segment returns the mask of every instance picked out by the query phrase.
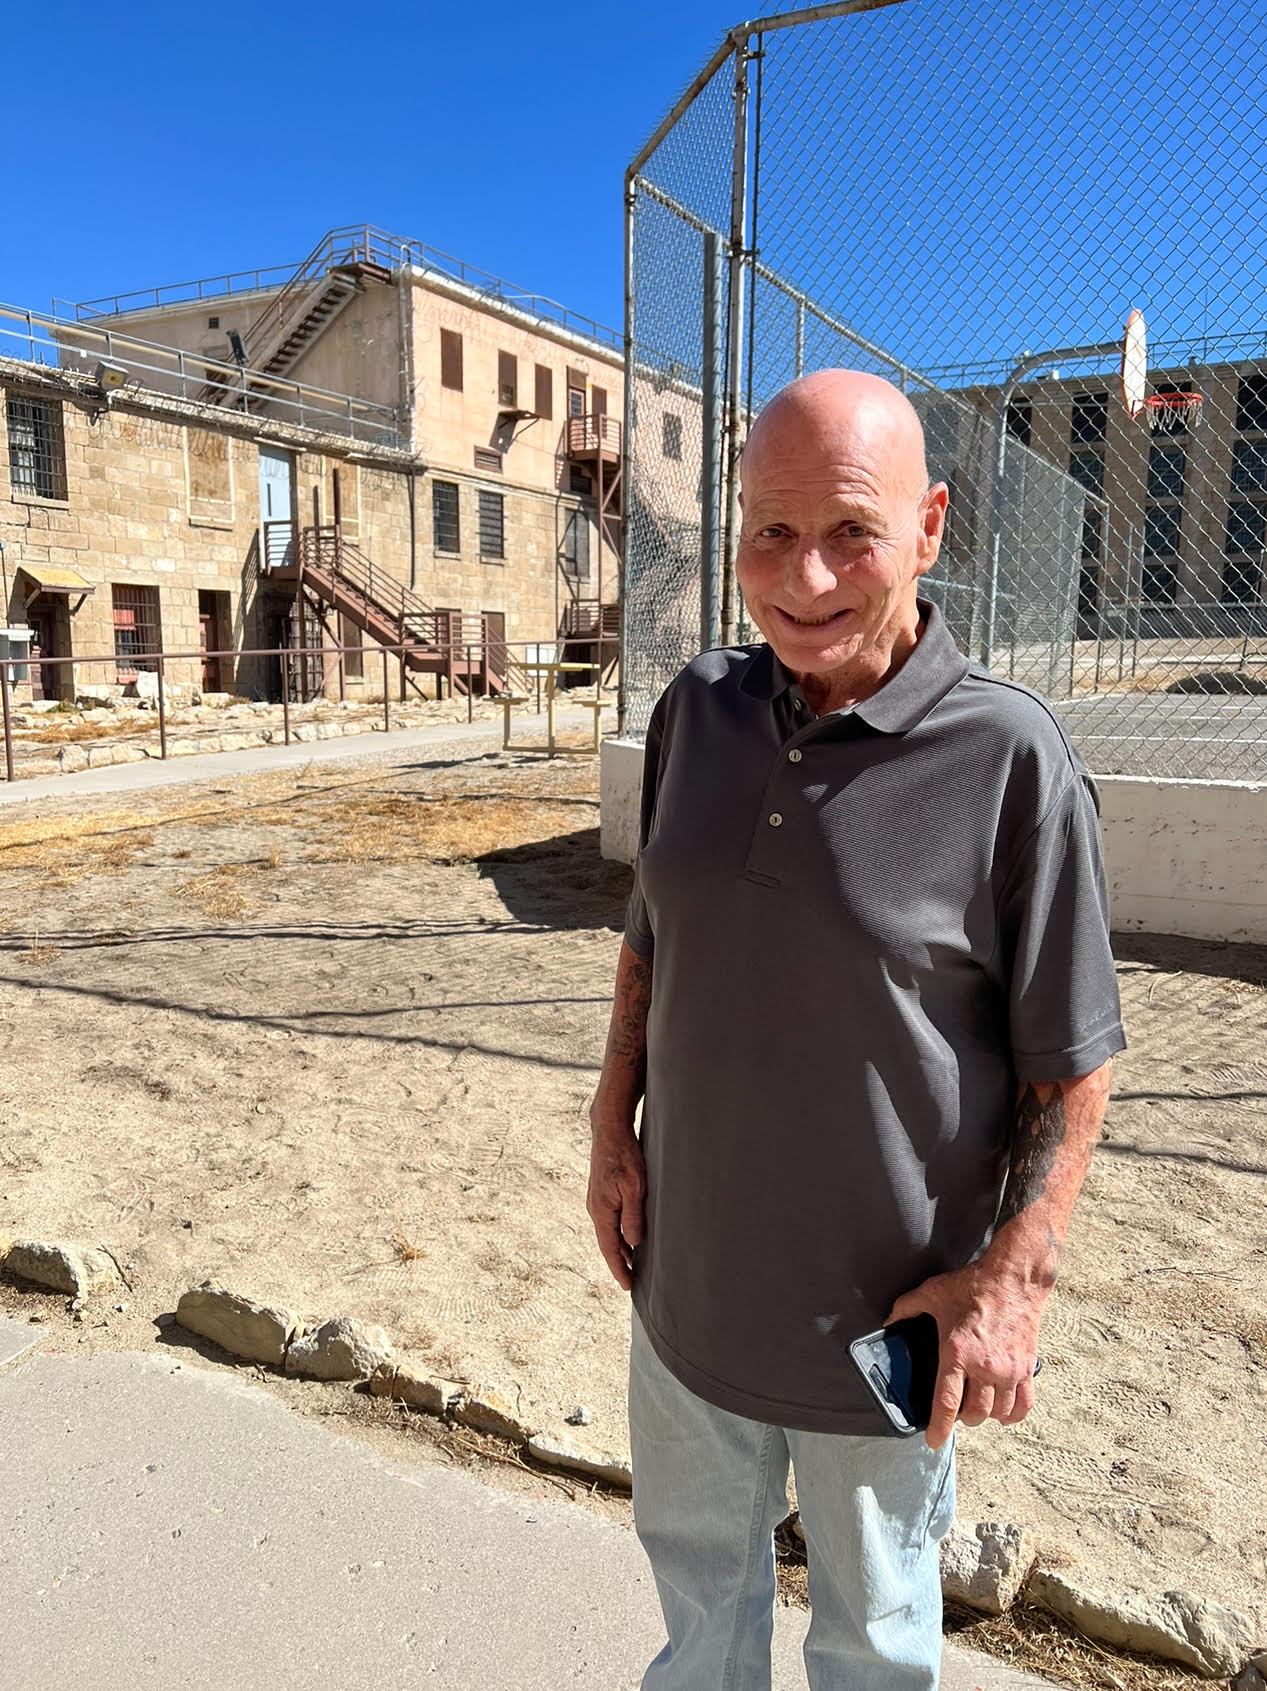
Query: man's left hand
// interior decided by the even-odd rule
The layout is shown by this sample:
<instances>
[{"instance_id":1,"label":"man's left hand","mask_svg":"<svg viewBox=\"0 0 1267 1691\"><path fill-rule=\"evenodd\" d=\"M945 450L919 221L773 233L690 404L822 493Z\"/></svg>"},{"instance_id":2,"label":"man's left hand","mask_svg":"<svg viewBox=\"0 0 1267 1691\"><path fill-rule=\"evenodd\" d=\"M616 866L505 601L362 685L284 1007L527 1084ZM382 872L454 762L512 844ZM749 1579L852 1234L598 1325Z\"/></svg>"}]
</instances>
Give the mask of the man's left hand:
<instances>
[{"instance_id":1,"label":"man's left hand","mask_svg":"<svg viewBox=\"0 0 1267 1691\"><path fill-rule=\"evenodd\" d=\"M930 1279L897 1300L884 1324L929 1312L937 1320L940 1344L938 1376L926 1439L930 1448L938 1449L948 1441L957 1419L972 1427L992 1418L1006 1425L1018 1423L1028 1414L1034 1403L1033 1375L1044 1292L982 1261Z\"/></svg>"}]
</instances>

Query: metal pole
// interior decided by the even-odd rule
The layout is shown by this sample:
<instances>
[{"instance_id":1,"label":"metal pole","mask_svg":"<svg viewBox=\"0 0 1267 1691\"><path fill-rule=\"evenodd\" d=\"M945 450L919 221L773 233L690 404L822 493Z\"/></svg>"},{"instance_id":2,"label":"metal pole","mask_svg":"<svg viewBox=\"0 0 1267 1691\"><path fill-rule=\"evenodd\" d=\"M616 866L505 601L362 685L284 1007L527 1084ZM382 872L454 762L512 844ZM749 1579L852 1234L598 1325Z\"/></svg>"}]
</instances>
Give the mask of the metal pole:
<instances>
[{"instance_id":1,"label":"metal pole","mask_svg":"<svg viewBox=\"0 0 1267 1691\"><path fill-rule=\"evenodd\" d=\"M736 595L734 569L738 544L739 512L740 415L743 389L743 294L749 158L748 135L748 69L750 52L746 37L735 39L734 134L732 162L732 197L729 269L728 398L726 458L726 501L725 550L721 587L721 644L732 645L736 636Z\"/></svg>"},{"instance_id":2,"label":"metal pole","mask_svg":"<svg viewBox=\"0 0 1267 1691\"><path fill-rule=\"evenodd\" d=\"M166 710L165 691L165 668L163 655L160 653L157 658L157 684L160 748L160 758L166 760L167 754Z\"/></svg>"},{"instance_id":3,"label":"metal pole","mask_svg":"<svg viewBox=\"0 0 1267 1691\"><path fill-rule=\"evenodd\" d=\"M722 279L720 238L714 231L704 235L702 417L703 432L701 529L700 648L705 651L717 646L719 634L718 576L721 487L721 401L722 326L721 309Z\"/></svg>"},{"instance_id":4,"label":"metal pole","mask_svg":"<svg viewBox=\"0 0 1267 1691\"><path fill-rule=\"evenodd\" d=\"M283 712L284 744L289 747L290 741L290 719L289 700L290 686L289 663L289 648L283 647L281 651L281 661L283 692Z\"/></svg>"},{"instance_id":5,"label":"metal pole","mask_svg":"<svg viewBox=\"0 0 1267 1691\"><path fill-rule=\"evenodd\" d=\"M468 716L468 723L473 722L473 679L471 663L471 646L468 642L466 649L466 673Z\"/></svg>"},{"instance_id":6,"label":"metal pole","mask_svg":"<svg viewBox=\"0 0 1267 1691\"><path fill-rule=\"evenodd\" d=\"M803 302L798 300L796 304L795 355L795 375L798 379L804 372L805 330L805 307Z\"/></svg>"},{"instance_id":7,"label":"metal pole","mask_svg":"<svg viewBox=\"0 0 1267 1691\"><path fill-rule=\"evenodd\" d=\"M382 650L382 678L384 717L384 732L390 732L390 705L388 679L388 652L386 646Z\"/></svg>"},{"instance_id":8,"label":"metal pole","mask_svg":"<svg viewBox=\"0 0 1267 1691\"><path fill-rule=\"evenodd\" d=\"M632 170L626 175L623 241L624 285L624 372L621 489L624 517L618 565L618 643L617 736L623 736L626 730L627 712L628 634L626 609L628 601L628 521L633 495L631 445L634 414L634 347L635 317L633 279L634 220L636 197ZM540 680L538 669L536 713L540 714Z\"/></svg>"},{"instance_id":9,"label":"metal pole","mask_svg":"<svg viewBox=\"0 0 1267 1691\"><path fill-rule=\"evenodd\" d=\"M0 665L0 702L2 706L6 775L6 780L11 783L15 780L11 719L11 709L8 654L6 641L6 658Z\"/></svg>"}]
</instances>

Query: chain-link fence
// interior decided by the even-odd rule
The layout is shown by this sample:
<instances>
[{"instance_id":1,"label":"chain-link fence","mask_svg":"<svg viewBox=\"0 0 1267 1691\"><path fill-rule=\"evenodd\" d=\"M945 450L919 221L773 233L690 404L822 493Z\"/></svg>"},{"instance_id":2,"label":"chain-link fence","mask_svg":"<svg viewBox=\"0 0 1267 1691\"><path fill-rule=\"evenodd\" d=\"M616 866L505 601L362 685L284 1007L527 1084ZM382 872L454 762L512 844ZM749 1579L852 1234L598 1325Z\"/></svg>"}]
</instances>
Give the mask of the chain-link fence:
<instances>
[{"instance_id":1,"label":"chain-link fence","mask_svg":"<svg viewBox=\"0 0 1267 1691\"><path fill-rule=\"evenodd\" d=\"M749 636L734 580L738 454L749 421L788 379L841 364L885 374L909 393L926 422L931 473L952 488L946 546L928 586L967 652L1053 698L1095 772L1234 779L1267 777L1267 605L1263 598L1267 492L1267 220L1261 187L1267 162L1267 12L1254 0L1207 8L1155 0L1124 10L1106 0L853 1L749 21L729 35L632 164L628 178L629 467L624 676L627 728L640 733L661 687L700 647ZM1119 387L1123 322L1136 308L1148 324L1147 404L1130 416Z\"/></svg>"}]
</instances>

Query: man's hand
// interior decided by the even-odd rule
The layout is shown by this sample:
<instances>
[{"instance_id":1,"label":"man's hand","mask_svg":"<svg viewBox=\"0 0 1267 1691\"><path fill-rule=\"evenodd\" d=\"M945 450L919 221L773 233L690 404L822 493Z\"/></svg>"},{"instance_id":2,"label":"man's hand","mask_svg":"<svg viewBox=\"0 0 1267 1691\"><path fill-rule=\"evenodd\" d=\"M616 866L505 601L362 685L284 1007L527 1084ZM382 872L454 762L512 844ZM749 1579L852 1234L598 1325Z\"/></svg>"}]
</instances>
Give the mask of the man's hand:
<instances>
[{"instance_id":1,"label":"man's hand","mask_svg":"<svg viewBox=\"0 0 1267 1691\"><path fill-rule=\"evenodd\" d=\"M627 1292L632 1286L633 1249L642 1241L644 1228L645 1166L643 1155L632 1129L622 1130L595 1128L592 1144L587 1209L594 1226L601 1253L618 1284Z\"/></svg>"},{"instance_id":2,"label":"man's hand","mask_svg":"<svg viewBox=\"0 0 1267 1691\"><path fill-rule=\"evenodd\" d=\"M940 1344L938 1375L926 1441L933 1450L948 1441L958 1418L971 1427L993 1418L1008 1426L1024 1419L1034 1404L1033 1374L1044 1293L1008 1274L992 1270L984 1260L951 1273L933 1277L897 1300L884 1325L927 1311L937 1319Z\"/></svg>"}]
</instances>

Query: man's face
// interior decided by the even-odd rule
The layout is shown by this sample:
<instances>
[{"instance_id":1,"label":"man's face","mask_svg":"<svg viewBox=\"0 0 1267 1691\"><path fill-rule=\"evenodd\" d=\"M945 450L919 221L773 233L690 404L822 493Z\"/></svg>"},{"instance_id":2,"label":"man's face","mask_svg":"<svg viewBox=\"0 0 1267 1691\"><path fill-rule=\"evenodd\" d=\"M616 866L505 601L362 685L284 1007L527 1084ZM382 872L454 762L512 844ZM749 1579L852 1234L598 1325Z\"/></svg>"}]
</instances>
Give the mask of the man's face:
<instances>
[{"instance_id":1,"label":"man's face","mask_svg":"<svg viewBox=\"0 0 1267 1691\"><path fill-rule=\"evenodd\" d=\"M887 663L896 630L916 622L916 581L936 563L948 495L944 485L925 490L921 449L880 415L864 413L827 422L795 416L769 429L744 457L742 529L735 568L750 616L783 663L796 674L824 676L865 666L872 656Z\"/></svg>"}]
</instances>

